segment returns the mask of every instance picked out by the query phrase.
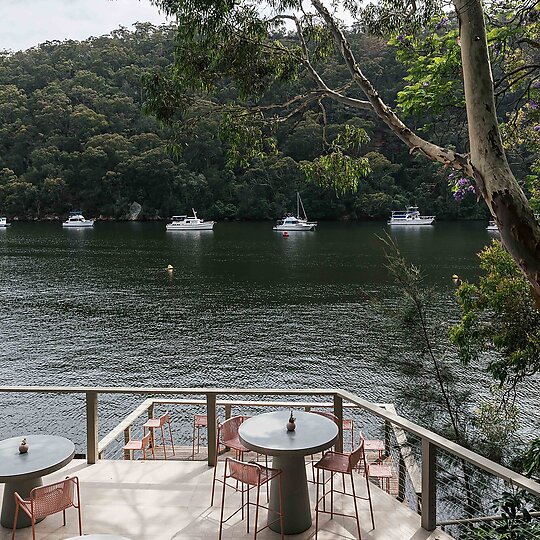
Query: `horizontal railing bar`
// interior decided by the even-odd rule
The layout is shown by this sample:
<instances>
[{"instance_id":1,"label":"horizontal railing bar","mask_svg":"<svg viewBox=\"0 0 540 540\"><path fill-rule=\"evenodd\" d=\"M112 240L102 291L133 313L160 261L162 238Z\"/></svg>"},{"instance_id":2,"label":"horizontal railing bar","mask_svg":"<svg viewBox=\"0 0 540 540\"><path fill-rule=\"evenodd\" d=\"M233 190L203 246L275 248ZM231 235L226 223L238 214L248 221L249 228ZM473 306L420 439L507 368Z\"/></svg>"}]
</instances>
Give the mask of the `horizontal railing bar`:
<instances>
[{"instance_id":1,"label":"horizontal railing bar","mask_svg":"<svg viewBox=\"0 0 540 540\"><path fill-rule=\"evenodd\" d=\"M380 417L390 421L410 432L430 442L439 448L460 458L484 470L534 494L540 497L540 484L486 458L472 451L408 420L393 413L387 411L347 391L339 391L343 398L350 401Z\"/></svg>"},{"instance_id":2,"label":"horizontal railing bar","mask_svg":"<svg viewBox=\"0 0 540 540\"><path fill-rule=\"evenodd\" d=\"M308 402L286 401L258 401L236 400L217 400L216 404L220 406L228 405L235 406L271 407L312 407L333 408L333 402ZM159 404L197 405L206 405L206 400L186 399L153 399L153 402ZM350 403L344 404L344 408L350 408L359 409L357 405ZM386 406L386 404L379 404L379 406Z\"/></svg>"},{"instance_id":3,"label":"horizontal railing bar","mask_svg":"<svg viewBox=\"0 0 540 540\"><path fill-rule=\"evenodd\" d=\"M114 394L162 394L166 395L183 394L197 394L204 395L209 394L222 395L227 394L246 395L323 395L332 396L340 393L340 390L330 389L280 389L272 388L268 389L262 388L198 388L144 387L82 387L20 386L5 386L0 388L0 392L21 392L44 393L83 393L92 392Z\"/></svg>"},{"instance_id":4,"label":"horizontal railing bar","mask_svg":"<svg viewBox=\"0 0 540 540\"><path fill-rule=\"evenodd\" d=\"M540 484L508 469L477 454L404 418L390 412L376 405L347 391L336 389L312 389L216 388L172 388L150 387L53 387L31 386L6 386L0 388L0 392L11 392L18 393L25 392L48 393L81 393L94 392L107 394L160 394L164 395L187 394L222 395L226 394L241 395L313 395L339 396L380 417L387 420L420 437L449 453L453 454L484 470L532 493L540 498Z\"/></svg>"}]
</instances>

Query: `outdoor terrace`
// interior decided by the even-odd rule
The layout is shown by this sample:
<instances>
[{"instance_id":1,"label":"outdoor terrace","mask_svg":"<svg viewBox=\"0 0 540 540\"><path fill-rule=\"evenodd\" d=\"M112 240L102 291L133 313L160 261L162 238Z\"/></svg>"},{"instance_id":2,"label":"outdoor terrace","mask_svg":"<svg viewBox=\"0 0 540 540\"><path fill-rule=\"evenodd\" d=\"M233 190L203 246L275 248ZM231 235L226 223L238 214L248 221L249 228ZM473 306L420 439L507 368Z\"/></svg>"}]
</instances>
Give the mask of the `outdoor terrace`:
<instances>
[{"instance_id":1,"label":"outdoor terrace","mask_svg":"<svg viewBox=\"0 0 540 540\"><path fill-rule=\"evenodd\" d=\"M6 392L84 395L86 425L79 428L86 433L86 440L85 459L76 459L59 471L43 478L47 484L74 474L80 478L84 533L115 533L132 539L217 538L220 507L219 495L211 508L212 465L218 459L219 472L223 471L222 456L216 456L213 444L196 457L206 457L206 461L196 460L124 460L122 447L132 430L138 434L141 425L156 409L172 411L179 458L191 455L191 419L194 412L205 412L209 418L208 438L215 441L217 420L236 414L254 414L293 406L297 409L330 409L339 419L350 418L369 436L383 437L396 473L394 487L387 493L373 484L372 491L376 529L371 531L367 502L359 502L363 538L374 540L445 540L458 537L468 523L499 518L488 514L492 496L512 484L540 497L540 485L453 443L397 415L391 406L374 404L341 390L211 389L129 388L0 387L0 404ZM100 440L98 436L99 397L111 394L142 395L145 399ZM61 514L52 516L37 525L38 538L59 539L78 535L75 512L68 512L67 526L63 528ZM355 520L322 516L319 538L356 538ZM224 538L251 538L239 518L226 526ZM466 495L463 490L463 463L467 466L469 481L473 480L473 488ZM239 498L227 494L228 509L238 508ZM31 538L31 529L21 529L15 536L21 540ZM11 529L0 528L0 540L11 538ZM279 538L278 534L266 529L259 538ZM314 536L313 528L293 538L310 538ZM345 441L341 429L335 448L341 449ZM22 430L7 435L15 436L27 434ZM336 499L337 505L350 504ZM314 486L310 484L312 502ZM55 434L52 423L49 434Z\"/></svg>"}]
</instances>

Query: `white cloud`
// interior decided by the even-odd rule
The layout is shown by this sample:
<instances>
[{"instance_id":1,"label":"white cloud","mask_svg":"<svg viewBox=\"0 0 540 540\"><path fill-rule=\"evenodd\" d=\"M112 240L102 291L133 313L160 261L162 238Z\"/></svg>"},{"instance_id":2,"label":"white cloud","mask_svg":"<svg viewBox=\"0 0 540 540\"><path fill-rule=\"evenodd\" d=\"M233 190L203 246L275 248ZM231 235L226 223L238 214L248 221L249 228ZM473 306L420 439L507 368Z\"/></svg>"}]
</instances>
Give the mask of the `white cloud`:
<instances>
[{"instance_id":1,"label":"white cloud","mask_svg":"<svg viewBox=\"0 0 540 540\"><path fill-rule=\"evenodd\" d=\"M0 49L10 49L14 51L28 48L50 40L60 40L69 39L82 40L92 36L103 35L121 26L131 27L132 23L147 21L157 25L166 21L165 16L147 0L0 0Z\"/></svg>"}]
</instances>

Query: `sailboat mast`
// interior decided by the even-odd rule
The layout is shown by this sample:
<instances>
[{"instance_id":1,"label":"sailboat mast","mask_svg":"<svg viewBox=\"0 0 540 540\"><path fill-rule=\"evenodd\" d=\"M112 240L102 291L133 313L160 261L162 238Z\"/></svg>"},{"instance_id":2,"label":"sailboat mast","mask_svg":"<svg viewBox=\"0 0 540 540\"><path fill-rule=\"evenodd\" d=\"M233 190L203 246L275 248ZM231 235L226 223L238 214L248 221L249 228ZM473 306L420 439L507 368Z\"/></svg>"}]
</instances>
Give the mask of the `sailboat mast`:
<instances>
[{"instance_id":1,"label":"sailboat mast","mask_svg":"<svg viewBox=\"0 0 540 540\"><path fill-rule=\"evenodd\" d=\"M300 207L301 205L303 216L303 218L307 221L308 219L303 203L300 197L299 192L297 192L297 216L300 217Z\"/></svg>"}]
</instances>

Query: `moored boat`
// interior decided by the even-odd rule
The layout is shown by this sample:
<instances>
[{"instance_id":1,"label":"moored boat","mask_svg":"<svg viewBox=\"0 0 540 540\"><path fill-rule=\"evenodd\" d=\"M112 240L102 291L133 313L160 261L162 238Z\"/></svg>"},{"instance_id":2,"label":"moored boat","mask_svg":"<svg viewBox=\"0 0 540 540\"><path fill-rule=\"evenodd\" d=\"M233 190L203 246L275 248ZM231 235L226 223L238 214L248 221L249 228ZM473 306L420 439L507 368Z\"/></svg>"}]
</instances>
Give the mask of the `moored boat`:
<instances>
[{"instance_id":1,"label":"moored boat","mask_svg":"<svg viewBox=\"0 0 540 540\"><path fill-rule=\"evenodd\" d=\"M388 222L389 225L416 226L430 225L435 221L435 216L421 216L417 206L412 206L403 211L393 211Z\"/></svg>"},{"instance_id":2,"label":"moored boat","mask_svg":"<svg viewBox=\"0 0 540 540\"><path fill-rule=\"evenodd\" d=\"M499 230L495 220L490 220L487 227L486 228L487 231L498 232L499 232Z\"/></svg>"},{"instance_id":3,"label":"moored boat","mask_svg":"<svg viewBox=\"0 0 540 540\"><path fill-rule=\"evenodd\" d=\"M94 220L92 219L88 220L84 218L81 211L72 211L69 215L68 219L61 224L65 228L89 228L94 226Z\"/></svg>"},{"instance_id":4,"label":"moored boat","mask_svg":"<svg viewBox=\"0 0 540 540\"><path fill-rule=\"evenodd\" d=\"M317 226L317 222L312 222L308 221L307 215L300 197L300 195L297 191L297 210L296 217L289 213L281 219L277 221L276 225L272 229L276 231L311 231L315 230ZM303 216L302 218L300 210L302 211Z\"/></svg>"},{"instance_id":5,"label":"moored boat","mask_svg":"<svg viewBox=\"0 0 540 540\"><path fill-rule=\"evenodd\" d=\"M196 211L192 208L193 216L189 216L183 215L173 216L171 223L166 225L166 230L178 231L197 230L212 230L215 223L214 221L206 221L197 217Z\"/></svg>"},{"instance_id":6,"label":"moored boat","mask_svg":"<svg viewBox=\"0 0 540 540\"><path fill-rule=\"evenodd\" d=\"M0 227L7 227L11 225L11 224L7 222L7 218L5 217L0 217Z\"/></svg>"}]
</instances>

